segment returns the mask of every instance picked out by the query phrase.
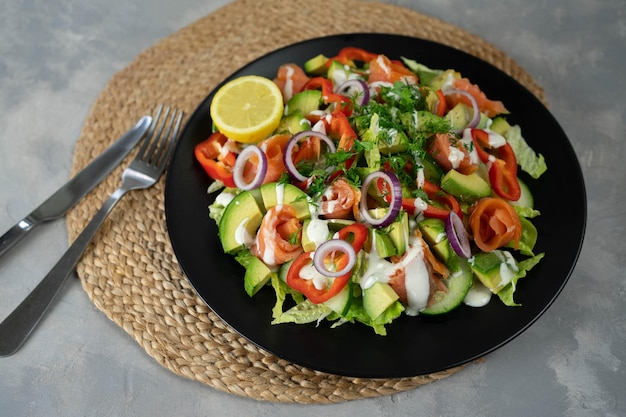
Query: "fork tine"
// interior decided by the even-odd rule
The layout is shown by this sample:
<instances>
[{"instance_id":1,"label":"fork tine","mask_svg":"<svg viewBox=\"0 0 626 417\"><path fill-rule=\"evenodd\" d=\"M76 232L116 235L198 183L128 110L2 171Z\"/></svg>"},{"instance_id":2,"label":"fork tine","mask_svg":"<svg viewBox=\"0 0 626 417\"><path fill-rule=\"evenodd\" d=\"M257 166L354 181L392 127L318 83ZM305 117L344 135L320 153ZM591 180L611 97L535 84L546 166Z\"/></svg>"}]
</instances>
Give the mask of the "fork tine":
<instances>
[{"instance_id":1,"label":"fork tine","mask_svg":"<svg viewBox=\"0 0 626 417\"><path fill-rule=\"evenodd\" d=\"M136 160L140 160L144 158L145 153L148 146L152 140L164 106L162 103L157 109L156 113L153 117L152 122L144 138L140 148L135 158Z\"/></svg>"},{"instance_id":2,"label":"fork tine","mask_svg":"<svg viewBox=\"0 0 626 417\"><path fill-rule=\"evenodd\" d=\"M138 159L139 157L147 163L151 163L154 160L155 150L162 139L162 135L166 125L170 111L170 107L166 107L163 115L161 118L161 111L164 105L161 105L157 115L154 119L156 121L155 125L155 129L153 129L153 134L150 138L145 145L146 148L150 145L148 150L142 147L143 153L138 154ZM167 133L164 135L167 136ZM161 119L159 122L160 117Z\"/></svg>"},{"instance_id":3,"label":"fork tine","mask_svg":"<svg viewBox=\"0 0 626 417\"><path fill-rule=\"evenodd\" d=\"M170 139L165 150L161 161L159 165L159 169L163 169L167 163L173 151L182 121L183 113L182 111L177 111L175 110L171 120L172 123L176 117L176 122L174 126L174 129L171 135L169 135L170 131L168 127L168 135ZM167 142L163 142L163 148L165 147L166 143ZM176 116L177 112L178 114L177 118ZM164 149L159 150L161 151ZM171 128L171 122L170 126Z\"/></svg>"},{"instance_id":4,"label":"fork tine","mask_svg":"<svg viewBox=\"0 0 626 417\"><path fill-rule=\"evenodd\" d=\"M168 141L171 137L170 135L177 113L177 109L173 109L171 116L169 118L169 122L165 128L165 122L164 120L163 130L158 133L162 134L158 141L154 143L152 150L151 148L152 158L150 163L156 166L160 166L160 162L162 159L163 151L167 145ZM176 136L174 134L174 139Z\"/></svg>"}]
</instances>

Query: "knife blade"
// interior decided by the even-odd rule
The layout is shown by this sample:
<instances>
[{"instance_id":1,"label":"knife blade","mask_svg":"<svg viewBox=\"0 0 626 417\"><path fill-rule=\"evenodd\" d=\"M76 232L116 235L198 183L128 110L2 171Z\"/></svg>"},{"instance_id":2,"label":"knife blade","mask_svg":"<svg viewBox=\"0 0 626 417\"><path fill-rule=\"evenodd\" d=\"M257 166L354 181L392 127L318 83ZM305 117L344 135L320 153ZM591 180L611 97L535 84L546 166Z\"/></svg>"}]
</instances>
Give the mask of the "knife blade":
<instances>
[{"instance_id":1,"label":"knife blade","mask_svg":"<svg viewBox=\"0 0 626 417\"><path fill-rule=\"evenodd\" d=\"M67 211L105 178L125 157L135 146L144 135L150 126L152 120L151 116L144 116L130 129L100 155L29 214L18 222L0 237L0 258L23 238L36 226L44 222L56 219L64 215Z\"/></svg>"}]
</instances>

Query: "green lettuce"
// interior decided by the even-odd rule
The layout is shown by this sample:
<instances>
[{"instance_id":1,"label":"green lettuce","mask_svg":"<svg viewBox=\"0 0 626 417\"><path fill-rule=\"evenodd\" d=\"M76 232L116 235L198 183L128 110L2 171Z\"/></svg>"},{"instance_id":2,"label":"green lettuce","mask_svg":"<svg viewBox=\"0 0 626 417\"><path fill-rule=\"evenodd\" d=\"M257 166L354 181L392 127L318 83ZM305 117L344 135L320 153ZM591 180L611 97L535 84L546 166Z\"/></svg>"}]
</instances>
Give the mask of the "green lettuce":
<instances>
[{"instance_id":1,"label":"green lettuce","mask_svg":"<svg viewBox=\"0 0 626 417\"><path fill-rule=\"evenodd\" d=\"M526 276L528 271L529 271L541 261L544 257L544 253L542 253L517 263L518 271L517 273L510 283L509 283L497 293L497 294L503 303L508 306L520 306L521 304L516 303L514 300L514 293L516 289L516 285L518 280Z\"/></svg>"},{"instance_id":2,"label":"green lettuce","mask_svg":"<svg viewBox=\"0 0 626 417\"><path fill-rule=\"evenodd\" d=\"M529 174L532 178L537 179L548 169L543 155L537 153L530 147L522 136L520 127L516 125L510 127L506 134L506 139L513 149L519 165L523 171Z\"/></svg>"}]
</instances>

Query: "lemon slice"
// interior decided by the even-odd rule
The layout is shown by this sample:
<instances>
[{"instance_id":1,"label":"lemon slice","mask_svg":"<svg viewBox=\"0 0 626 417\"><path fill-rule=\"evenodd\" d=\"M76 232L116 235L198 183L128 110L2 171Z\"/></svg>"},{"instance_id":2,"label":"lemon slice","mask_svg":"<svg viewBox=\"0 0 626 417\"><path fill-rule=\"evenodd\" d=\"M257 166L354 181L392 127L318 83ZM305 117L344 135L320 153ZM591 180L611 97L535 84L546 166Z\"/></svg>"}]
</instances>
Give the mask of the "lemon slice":
<instances>
[{"instance_id":1,"label":"lemon slice","mask_svg":"<svg viewBox=\"0 0 626 417\"><path fill-rule=\"evenodd\" d=\"M284 109L282 93L273 81L263 77L251 75L239 77L224 84L216 93L210 107L210 115L217 129L232 140L242 143L256 143L270 135L279 125Z\"/></svg>"}]
</instances>

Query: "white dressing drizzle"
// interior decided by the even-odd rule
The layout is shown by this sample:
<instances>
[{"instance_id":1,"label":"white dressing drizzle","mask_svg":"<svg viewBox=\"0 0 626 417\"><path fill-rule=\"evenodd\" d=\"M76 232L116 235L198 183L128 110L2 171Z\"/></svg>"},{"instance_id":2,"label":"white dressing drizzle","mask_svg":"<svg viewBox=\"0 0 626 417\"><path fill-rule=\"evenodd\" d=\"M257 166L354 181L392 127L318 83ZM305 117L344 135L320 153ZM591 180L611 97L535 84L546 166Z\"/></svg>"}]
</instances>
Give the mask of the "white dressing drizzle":
<instances>
[{"instance_id":1,"label":"white dressing drizzle","mask_svg":"<svg viewBox=\"0 0 626 417\"><path fill-rule=\"evenodd\" d=\"M243 245L248 248L252 245L254 241L254 237L249 233L246 226L250 219L248 218L244 218L237 227L235 231L235 240L239 245Z\"/></svg>"},{"instance_id":2,"label":"white dressing drizzle","mask_svg":"<svg viewBox=\"0 0 626 417\"><path fill-rule=\"evenodd\" d=\"M224 207L225 207L234 199L235 195L234 193L224 191L217 195L215 199L214 204L220 205Z\"/></svg>"},{"instance_id":3,"label":"white dressing drizzle","mask_svg":"<svg viewBox=\"0 0 626 417\"><path fill-rule=\"evenodd\" d=\"M460 149L456 147L451 145L450 148L450 152L448 156L448 160L451 164L452 168L457 169L460 165L460 164L465 157L465 153Z\"/></svg>"},{"instance_id":4,"label":"white dressing drizzle","mask_svg":"<svg viewBox=\"0 0 626 417\"><path fill-rule=\"evenodd\" d=\"M328 282L328 278L321 274L316 269L313 264L307 264L302 267L298 275L303 279L307 280L311 280L316 289L321 290L327 287Z\"/></svg>"},{"instance_id":5,"label":"white dressing drizzle","mask_svg":"<svg viewBox=\"0 0 626 417\"><path fill-rule=\"evenodd\" d=\"M279 210L284 203L284 183L278 183L275 188L276 188L276 195L277 207Z\"/></svg>"},{"instance_id":6,"label":"white dressing drizzle","mask_svg":"<svg viewBox=\"0 0 626 417\"><path fill-rule=\"evenodd\" d=\"M322 243L328 240L329 233L328 221L316 218L312 218L308 224L306 231L307 236L311 241L315 243L316 248Z\"/></svg>"},{"instance_id":7,"label":"white dressing drizzle","mask_svg":"<svg viewBox=\"0 0 626 417\"><path fill-rule=\"evenodd\" d=\"M430 290L430 284L428 271L424 260L422 247L420 242L416 240L413 241L402 260L397 263L390 262L379 256L376 250L376 235L374 232L372 242L372 249L366 255L367 268L360 280L360 285L362 289L366 289L378 282L389 283L389 277L395 274L399 270L404 270L405 276L405 285L407 293L408 305L405 311L407 315L416 315L426 306Z\"/></svg>"},{"instance_id":8,"label":"white dressing drizzle","mask_svg":"<svg viewBox=\"0 0 626 417\"><path fill-rule=\"evenodd\" d=\"M478 280L475 280L470 290L466 296L464 300L465 304L471 307L482 307L488 304L491 298L492 292Z\"/></svg>"},{"instance_id":9,"label":"white dressing drizzle","mask_svg":"<svg viewBox=\"0 0 626 417\"><path fill-rule=\"evenodd\" d=\"M479 163L479 159L477 151L474 146L471 131L471 129L467 128L462 131L464 132L460 141L467 150L468 150L470 163L475 165Z\"/></svg>"},{"instance_id":10,"label":"white dressing drizzle","mask_svg":"<svg viewBox=\"0 0 626 417\"><path fill-rule=\"evenodd\" d=\"M293 96L293 78L294 70L291 66L287 66L287 71L284 89L285 99L288 100Z\"/></svg>"}]
</instances>

